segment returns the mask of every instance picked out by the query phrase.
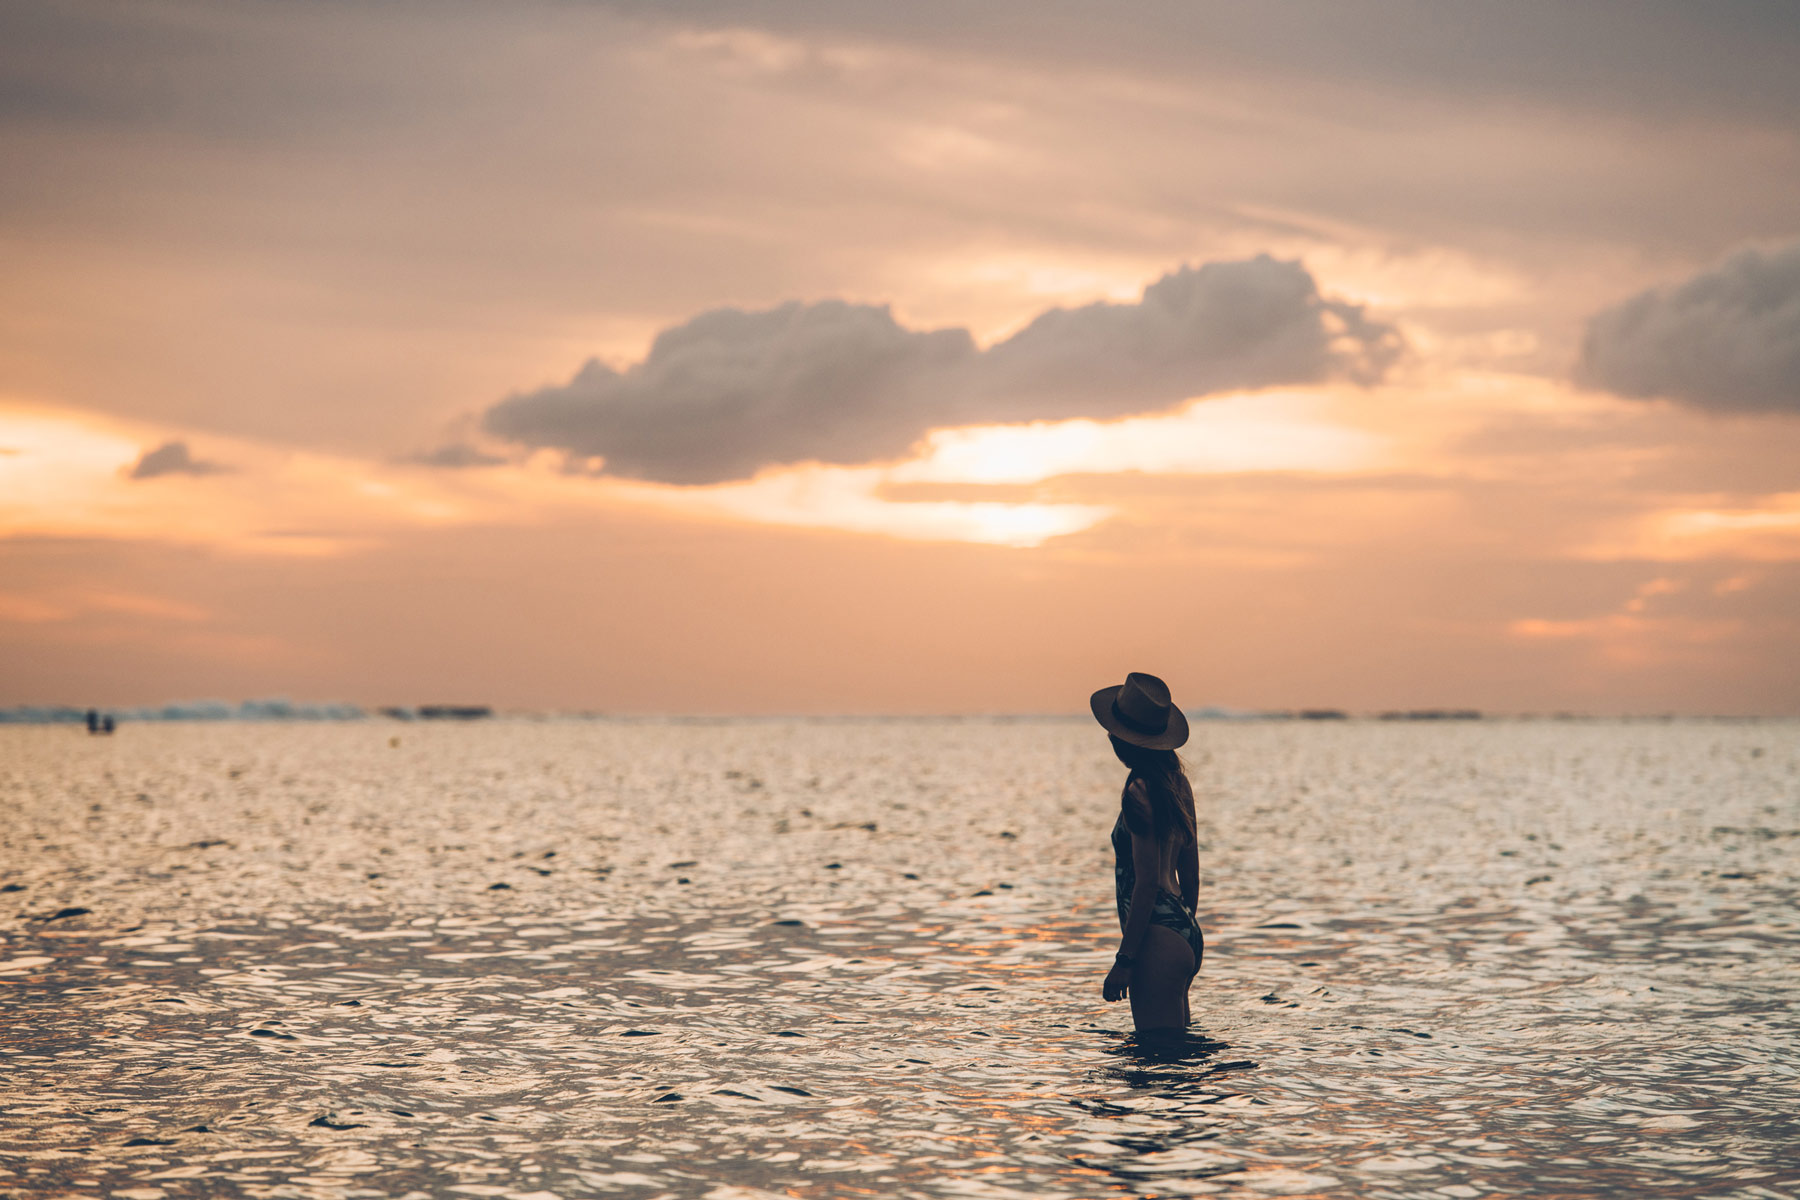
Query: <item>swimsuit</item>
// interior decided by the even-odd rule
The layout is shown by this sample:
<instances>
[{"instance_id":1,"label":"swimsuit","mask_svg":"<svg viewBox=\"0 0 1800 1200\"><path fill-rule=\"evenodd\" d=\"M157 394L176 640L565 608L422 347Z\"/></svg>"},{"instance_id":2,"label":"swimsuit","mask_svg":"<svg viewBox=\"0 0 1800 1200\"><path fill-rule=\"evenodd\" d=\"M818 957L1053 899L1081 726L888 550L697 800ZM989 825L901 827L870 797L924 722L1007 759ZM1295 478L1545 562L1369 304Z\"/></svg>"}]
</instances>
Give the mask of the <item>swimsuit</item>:
<instances>
[{"instance_id":1,"label":"swimsuit","mask_svg":"<svg viewBox=\"0 0 1800 1200\"><path fill-rule=\"evenodd\" d=\"M1171 929L1186 941L1193 953L1195 974L1199 969L1204 950L1203 936L1194 916L1178 896L1159 886L1151 915L1151 924ZM1130 833L1122 815L1113 828L1110 838L1115 858L1115 885L1117 907L1122 930L1129 921L1131 900L1136 880Z\"/></svg>"}]
</instances>

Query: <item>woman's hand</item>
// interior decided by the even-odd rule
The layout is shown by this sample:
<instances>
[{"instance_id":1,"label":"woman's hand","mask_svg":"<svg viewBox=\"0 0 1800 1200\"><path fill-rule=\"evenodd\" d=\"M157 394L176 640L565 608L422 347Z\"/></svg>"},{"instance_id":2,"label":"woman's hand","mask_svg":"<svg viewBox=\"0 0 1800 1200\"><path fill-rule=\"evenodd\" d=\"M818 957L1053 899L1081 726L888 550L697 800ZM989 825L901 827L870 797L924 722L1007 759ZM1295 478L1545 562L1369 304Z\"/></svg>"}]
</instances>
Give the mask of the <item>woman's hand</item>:
<instances>
[{"instance_id":1,"label":"woman's hand","mask_svg":"<svg viewBox=\"0 0 1800 1200\"><path fill-rule=\"evenodd\" d=\"M1108 1004L1127 998L1132 968L1126 963L1115 960L1103 983L1103 997Z\"/></svg>"}]
</instances>

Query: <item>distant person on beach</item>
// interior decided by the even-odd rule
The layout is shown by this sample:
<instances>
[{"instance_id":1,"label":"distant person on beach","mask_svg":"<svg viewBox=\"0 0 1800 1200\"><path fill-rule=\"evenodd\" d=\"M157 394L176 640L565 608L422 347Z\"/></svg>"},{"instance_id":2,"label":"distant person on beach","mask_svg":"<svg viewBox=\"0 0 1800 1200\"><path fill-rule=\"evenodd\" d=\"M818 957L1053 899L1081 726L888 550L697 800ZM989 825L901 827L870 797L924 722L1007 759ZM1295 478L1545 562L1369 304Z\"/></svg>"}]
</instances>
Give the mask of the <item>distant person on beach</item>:
<instances>
[{"instance_id":1,"label":"distant person on beach","mask_svg":"<svg viewBox=\"0 0 1800 1200\"><path fill-rule=\"evenodd\" d=\"M1109 734L1114 753L1129 770L1111 840L1115 858L1115 896L1122 933L1119 950L1103 984L1103 998L1110 1003L1129 997L1137 1031L1183 1031L1190 1023L1188 991L1203 957L1203 937L1194 915L1199 890L1194 796L1175 750L1186 742L1189 730L1184 713L1173 704L1167 684L1155 676L1133 672L1123 684L1097 690L1090 699L1092 713Z\"/></svg>"}]
</instances>

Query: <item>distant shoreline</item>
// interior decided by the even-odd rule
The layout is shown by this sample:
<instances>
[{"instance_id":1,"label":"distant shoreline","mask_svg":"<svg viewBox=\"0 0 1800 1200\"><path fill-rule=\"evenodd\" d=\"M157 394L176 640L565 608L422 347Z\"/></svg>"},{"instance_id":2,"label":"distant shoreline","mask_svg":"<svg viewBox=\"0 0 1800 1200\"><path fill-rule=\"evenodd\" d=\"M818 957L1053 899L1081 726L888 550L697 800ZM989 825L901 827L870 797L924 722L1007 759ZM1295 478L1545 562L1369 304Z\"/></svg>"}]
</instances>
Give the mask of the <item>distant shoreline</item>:
<instances>
[{"instance_id":1,"label":"distant shoreline","mask_svg":"<svg viewBox=\"0 0 1800 1200\"><path fill-rule=\"evenodd\" d=\"M0 726L84 725L90 706L120 723L285 724L352 723L357 722L451 724L478 722L599 722L622 724L743 724L799 722L829 724L990 722L995 723L1057 723L1090 721L1087 713L785 714L631 713L556 710L496 709L482 705L363 706L349 703L305 704L274 699L233 703L209 701L150 706L21 705L0 709ZM1488 713L1472 709L1381 710L1362 712L1333 709L1249 710L1203 708L1186 711L1190 721L1203 723L1354 724L1419 724L1632 722L1636 723L1685 722L1750 723L1800 720L1798 714L1724 714Z\"/></svg>"}]
</instances>

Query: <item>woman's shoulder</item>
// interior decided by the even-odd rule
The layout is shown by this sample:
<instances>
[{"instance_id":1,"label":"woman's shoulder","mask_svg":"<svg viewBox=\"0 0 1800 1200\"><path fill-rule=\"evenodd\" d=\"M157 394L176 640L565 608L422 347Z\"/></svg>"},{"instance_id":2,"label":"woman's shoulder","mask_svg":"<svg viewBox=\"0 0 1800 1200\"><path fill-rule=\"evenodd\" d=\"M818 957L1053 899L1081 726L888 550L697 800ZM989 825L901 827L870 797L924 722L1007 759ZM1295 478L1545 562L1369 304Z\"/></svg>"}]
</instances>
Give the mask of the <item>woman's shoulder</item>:
<instances>
[{"instance_id":1,"label":"woman's shoulder","mask_svg":"<svg viewBox=\"0 0 1800 1200\"><path fill-rule=\"evenodd\" d=\"M1128 780L1121 797L1121 812L1126 825L1133 833L1148 835L1153 833L1153 813L1148 788L1145 781L1135 775Z\"/></svg>"}]
</instances>

